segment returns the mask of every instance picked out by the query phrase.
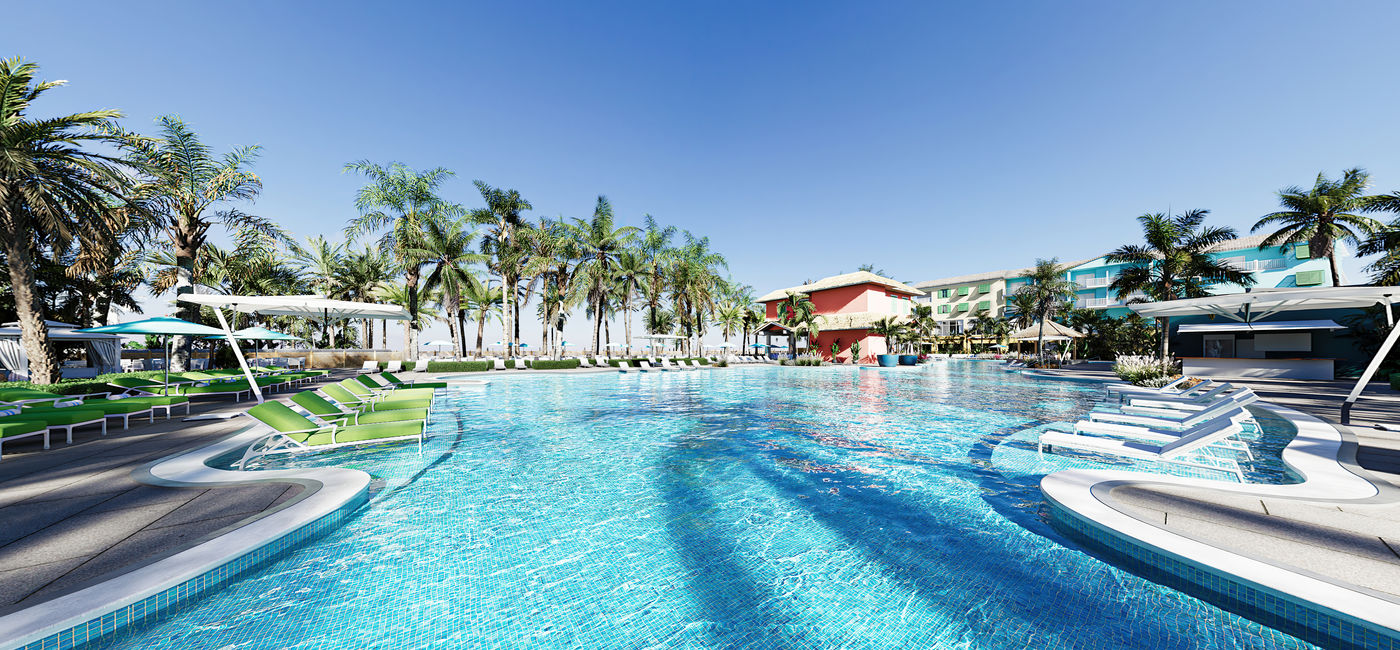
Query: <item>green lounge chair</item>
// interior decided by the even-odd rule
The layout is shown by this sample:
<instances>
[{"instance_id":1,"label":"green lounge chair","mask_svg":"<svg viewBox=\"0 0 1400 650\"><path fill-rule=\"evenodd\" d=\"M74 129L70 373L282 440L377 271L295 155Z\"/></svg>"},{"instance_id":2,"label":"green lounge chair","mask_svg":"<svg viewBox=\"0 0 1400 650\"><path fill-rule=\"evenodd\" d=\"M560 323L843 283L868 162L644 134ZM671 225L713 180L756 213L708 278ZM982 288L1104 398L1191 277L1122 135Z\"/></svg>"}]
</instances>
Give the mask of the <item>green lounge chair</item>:
<instances>
[{"instance_id":1,"label":"green lounge chair","mask_svg":"<svg viewBox=\"0 0 1400 650\"><path fill-rule=\"evenodd\" d=\"M358 410L345 410L312 391L302 391L292 397L292 402L304 409L315 417L327 422L337 424L341 426L417 420L426 420L428 416L428 409L405 409L362 412Z\"/></svg>"},{"instance_id":2,"label":"green lounge chair","mask_svg":"<svg viewBox=\"0 0 1400 650\"><path fill-rule=\"evenodd\" d=\"M319 425L280 402L270 401L248 409L247 414L268 428L268 434L249 447L237 465L242 470L249 460L269 454L317 451L360 445L399 441L417 440L420 451L426 428L422 420L376 423L351 426Z\"/></svg>"},{"instance_id":3,"label":"green lounge chair","mask_svg":"<svg viewBox=\"0 0 1400 650\"><path fill-rule=\"evenodd\" d=\"M14 415L0 416L0 457L3 457L3 442L36 436L43 436L44 443L43 448L47 450L50 446L50 440L49 429L46 423L37 419L27 419L20 417L18 409L8 409Z\"/></svg>"},{"instance_id":4,"label":"green lounge chair","mask_svg":"<svg viewBox=\"0 0 1400 650\"><path fill-rule=\"evenodd\" d=\"M406 382L401 380L388 371L379 374L379 377L401 388L425 388L430 389L443 388L447 388L447 382L436 381L434 382L420 382L416 381Z\"/></svg>"},{"instance_id":5,"label":"green lounge chair","mask_svg":"<svg viewBox=\"0 0 1400 650\"><path fill-rule=\"evenodd\" d=\"M352 379L343 380L338 383L357 395L368 396L377 396L392 399L407 399L411 398L432 400L435 390L430 388L400 388L386 384L381 386L362 374Z\"/></svg>"},{"instance_id":6,"label":"green lounge chair","mask_svg":"<svg viewBox=\"0 0 1400 650\"><path fill-rule=\"evenodd\" d=\"M245 379L244 381L222 382L208 382L202 381L191 384L183 384L177 387L177 392L181 395L192 398L198 396L234 395L236 402L241 400L243 395L251 393L252 389Z\"/></svg>"},{"instance_id":7,"label":"green lounge chair","mask_svg":"<svg viewBox=\"0 0 1400 650\"><path fill-rule=\"evenodd\" d=\"M121 397L110 399L106 393L75 397L79 404L71 404L72 400L67 401L71 406L59 407L60 402L26 405L23 410L29 414L46 413L50 411L61 411L70 408L101 411L105 418L120 419L123 423L123 430L129 429L129 419L134 416L147 416L150 422L154 421L153 407L148 403Z\"/></svg>"},{"instance_id":8,"label":"green lounge chair","mask_svg":"<svg viewBox=\"0 0 1400 650\"><path fill-rule=\"evenodd\" d=\"M67 443L72 443L72 435L75 428L88 425L101 425L101 435L105 436L107 432L106 415L102 410L81 407L82 400L59 400L51 404L40 404L26 405L19 415L13 417L17 420L37 420L43 422L51 432L62 429L65 433ZM58 406L64 403L68 406Z\"/></svg>"},{"instance_id":9,"label":"green lounge chair","mask_svg":"<svg viewBox=\"0 0 1400 650\"><path fill-rule=\"evenodd\" d=\"M25 388L13 388L0 390L0 402L4 402L14 404L23 404L34 403L53 402L63 397L54 393Z\"/></svg>"},{"instance_id":10,"label":"green lounge chair","mask_svg":"<svg viewBox=\"0 0 1400 650\"><path fill-rule=\"evenodd\" d=\"M322 387L323 392L333 400L347 407L363 408L369 410L393 410L413 408L431 408L433 397L395 395L385 396L374 393L350 380L340 382Z\"/></svg>"}]
</instances>

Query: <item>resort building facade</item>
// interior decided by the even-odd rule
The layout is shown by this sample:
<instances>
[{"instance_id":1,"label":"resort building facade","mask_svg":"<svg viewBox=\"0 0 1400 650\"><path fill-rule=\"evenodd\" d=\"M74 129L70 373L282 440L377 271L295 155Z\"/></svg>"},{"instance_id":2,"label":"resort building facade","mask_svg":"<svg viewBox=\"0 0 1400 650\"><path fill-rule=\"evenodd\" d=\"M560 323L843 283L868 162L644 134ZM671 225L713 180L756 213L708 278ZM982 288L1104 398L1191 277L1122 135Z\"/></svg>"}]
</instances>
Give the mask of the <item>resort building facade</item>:
<instances>
[{"instance_id":1,"label":"resort building facade","mask_svg":"<svg viewBox=\"0 0 1400 650\"><path fill-rule=\"evenodd\" d=\"M789 293L807 294L818 317L819 334L813 341L814 351L825 359L840 362L851 361L851 343L859 343L860 359L866 361L888 351L884 337L870 333L870 328L879 320L890 317L907 317L911 313L915 298L924 295L922 291L909 285L865 271L829 277L799 286L776 290L762 296L757 301L764 305L766 321L758 330L771 345L773 335L792 339L788 327L781 322L780 310ZM831 347L834 342L841 351L833 358ZM793 340L790 345L797 348L798 342Z\"/></svg>"},{"instance_id":2,"label":"resort building facade","mask_svg":"<svg viewBox=\"0 0 1400 650\"><path fill-rule=\"evenodd\" d=\"M961 335L979 313L997 317L1008 317L1007 299L1028 282L1029 268L957 276L913 284L924 294L915 300L932 306L939 323L939 336ZM1307 244L1290 244L1259 249L1265 237L1261 235L1235 239L1218 245L1209 255L1253 275L1256 288L1323 287L1332 286L1327 259L1312 257ZM1109 286L1129 264L1109 263L1104 255L1067 264L1066 278L1078 286L1075 306L1079 308L1104 309L1117 318L1129 315L1127 303L1142 294L1134 294L1120 298ZM1240 285L1224 284L1212 288L1215 295L1244 292Z\"/></svg>"}]
</instances>

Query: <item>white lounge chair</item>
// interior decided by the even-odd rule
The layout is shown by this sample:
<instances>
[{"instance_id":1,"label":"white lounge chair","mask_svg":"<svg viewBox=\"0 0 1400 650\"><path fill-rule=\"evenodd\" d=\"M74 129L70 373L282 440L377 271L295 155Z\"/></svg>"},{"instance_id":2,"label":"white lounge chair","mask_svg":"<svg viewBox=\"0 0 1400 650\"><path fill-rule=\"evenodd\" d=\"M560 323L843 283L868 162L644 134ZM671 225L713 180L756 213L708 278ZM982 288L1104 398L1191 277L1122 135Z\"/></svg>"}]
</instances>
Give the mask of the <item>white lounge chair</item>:
<instances>
[{"instance_id":1,"label":"white lounge chair","mask_svg":"<svg viewBox=\"0 0 1400 650\"><path fill-rule=\"evenodd\" d=\"M599 356L594 356L594 363L599 367L607 367L610 365L604 358Z\"/></svg>"},{"instance_id":2,"label":"white lounge chair","mask_svg":"<svg viewBox=\"0 0 1400 650\"><path fill-rule=\"evenodd\" d=\"M1187 411L1176 409L1163 409L1127 406L1120 413L1096 411L1089 413L1090 420L1114 422L1161 428L1190 428L1205 421L1217 418L1235 408L1242 407L1257 401L1257 396L1250 390L1245 388L1217 400L1207 407L1196 411Z\"/></svg>"},{"instance_id":3,"label":"white lounge chair","mask_svg":"<svg viewBox=\"0 0 1400 650\"><path fill-rule=\"evenodd\" d=\"M638 361L638 368L642 371L649 371L654 369L652 365L647 360L643 359Z\"/></svg>"},{"instance_id":4,"label":"white lounge chair","mask_svg":"<svg viewBox=\"0 0 1400 650\"><path fill-rule=\"evenodd\" d=\"M1043 432L1039 439L1038 449L1042 454L1047 447L1052 449L1059 448L1098 453L1231 472L1243 482L1243 474L1235 460L1220 458L1205 458L1200 461L1187 460L1182 457L1238 434L1242 429L1236 415L1213 418L1207 425L1194 429L1192 433L1163 444L1118 439L1054 431ZM1218 466L1208 461L1219 461Z\"/></svg>"},{"instance_id":5,"label":"white lounge chair","mask_svg":"<svg viewBox=\"0 0 1400 650\"><path fill-rule=\"evenodd\" d=\"M1228 383L1220 383L1206 392L1191 396L1130 397L1126 400L1128 405L1137 407L1174 408L1185 410L1199 410L1232 393L1227 392L1235 389L1235 385Z\"/></svg>"},{"instance_id":6,"label":"white lounge chair","mask_svg":"<svg viewBox=\"0 0 1400 650\"><path fill-rule=\"evenodd\" d=\"M499 371L508 369L503 359L493 359L493 370L497 370Z\"/></svg>"},{"instance_id":7,"label":"white lounge chair","mask_svg":"<svg viewBox=\"0 0 1400 650\"><path fill-rule=\"evenodd\" d=\"M1203 380L1189 388L1185 389L1179 388L1183 383L1194 378L1184 375L1163 386L1155 388L1144 387L1125 384L1121 385L1113 384L1108 385L1109 395L1183 395L1199 393L1209 388L1215 383L1211 380Z\"/></svg>"},{"instance_id":8,"label":"white lounge chair","mask_svg":"<svg viewBox=\"0 0 1400 650\"><path fill-rule=\"evenodd\" d=\"M362 367L357 372L361 374L374 372L378 372L378 362L371 360L363 361Z\"/></svg>"},{"instance_id":9,"label":"white lounge chair","mask_svg":"<svg viewBox=\"0 0 1400 650\"><path fill-rule=\"evenodd\" d=\"M633 369L630 365L628 361L622 360L618 362L619 371L624 373L628 372Z\"/></svg>"},{"instance_id":10,"label":"white lounge chair","mask_svg":"<svg viewBox=\"0 0 1400 650\"><path fill-rule=\"evenodd\" d=\"M514 369L521 370L529 369L524 358L514 358Z\"/></svg>"},{"instance_id":11,"label":"white lounge chair","mask_svg":"<svg viewBox=\"0 0 1400 650\"><path fill-rule=\"evenodd\" d=\"M593 366L587 359L586 357L580 357L576 359L579 363L579 368L592 368Z\"/></svg>"},{"instance_id":12,"label":"white lounge chair","mask_svg":"<svg viewBox=\"0 0 1400 650\"><path fill-rule=\"evenodd\" d=\"M678 368L679 366L675 364L672 364L670 359L663 356L660 360L659 368L663 370L672 370Z\"/></svg>"},{"instance_id":13,"label":"white lounge chair","mask_svg":"<svg viewBox=\"0 0 1400 650\"><path fill-rule=\"evenodd\" d=\"M415 362L412 371L416 373L424 373L428 372L428 365L429 361L421 359L416 361Z\"/></svg>"},{"instance_id":14,"label":"white lounge chair","mask_svg":"<svg viewBox=\"0 0 1400 650\"><path fill-rule=\"evenodd\" d=\"M1219 418L1203 422L1184 430L1164 429L1106 422L1080 421L1075 424L1074 430L1076 434L1143 440L1162 444L1169 443L1185 436L1193 435L1213 425ZM1253 460L1253 455L1247 444L1238 439L1232 440L1228 438L1216 444L1244 452L1249 459ZM1242 424L1252 416L1242 407L1219 416Z\"/></svg>"},{"instance_id":15,"label":"white lounge chair","mask_svg":"<svg viewBox=\"0 0 1400 650\"><path fill-rule=\"evenodd\" d=\"M386 365L385 372L396 373L403 372L402 360L390 360Z\"/></svg>"}]
</instances>

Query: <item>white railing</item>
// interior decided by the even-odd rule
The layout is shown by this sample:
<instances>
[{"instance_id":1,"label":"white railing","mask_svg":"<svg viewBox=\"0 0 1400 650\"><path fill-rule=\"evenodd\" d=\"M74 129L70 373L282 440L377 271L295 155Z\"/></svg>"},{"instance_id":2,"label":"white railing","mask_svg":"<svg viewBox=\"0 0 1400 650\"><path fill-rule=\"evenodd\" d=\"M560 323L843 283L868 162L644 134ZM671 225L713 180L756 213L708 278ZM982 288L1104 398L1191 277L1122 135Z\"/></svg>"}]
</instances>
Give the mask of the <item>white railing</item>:
<instances>
[{"instance_id":1,"label":"white railing","mask_svg":"<svg viewBox=\"0 0 1400 650\"><path fill-rule=\"evenodd\" d=\"M1239 257L1221 259L1225 263L1230 267L1241 272L1252 272L1281 270L1287 268L1287 264L1285 260L1276 258L1272 259L1252 260L1245 260Z\"/></svg>"},{"instance_id":2,"label":"white railing","mask_svg":"<svg viewBox=\"0 0 1400 650\"><path fill-rule=\"evenodd\" d=\"M1112 298L1082 298L1077 303L1077 307L1082 308L1102 308L1111 306L1116 304Z\"/></svg>"},{"instance_id":3,"label":"white railing","mask_svg":"<svg viewBox=\"0 0 1400 650\"><path fill-rule=\"evenodd\" d=\"M1084 277L1074 281L1080 286L1084 288L1095 288L1106 287L1115 279L1111 277Z\"/></svg>"}]
</instances>

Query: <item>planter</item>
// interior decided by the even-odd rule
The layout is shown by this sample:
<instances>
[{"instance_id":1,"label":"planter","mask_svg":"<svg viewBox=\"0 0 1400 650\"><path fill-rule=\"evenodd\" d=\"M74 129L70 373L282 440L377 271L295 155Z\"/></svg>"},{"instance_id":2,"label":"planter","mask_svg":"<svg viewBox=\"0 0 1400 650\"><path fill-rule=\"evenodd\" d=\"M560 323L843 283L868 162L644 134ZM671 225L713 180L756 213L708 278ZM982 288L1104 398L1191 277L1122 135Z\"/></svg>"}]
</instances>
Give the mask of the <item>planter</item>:
<instances>
[{"instance_id":1,"label":"planter","mask_svg":"<svg viewBox=\"0 0 1400 650\"><path fill-rule=\"evenodd\" d=\"M899 355L898 359L899 365L910 366L918 365L918 355Z\"/></svg>"},{"instance_id":2,"label":"planter","mask_svg":"<svg viewBox=\"0 0 1400 650\"><path fill-rule=\"evenodd\" d=\"M884 367L894 367L898 365L898 355L888 354L877 355L877 361L879 366Z\"/></svg>"}]
</instances>

